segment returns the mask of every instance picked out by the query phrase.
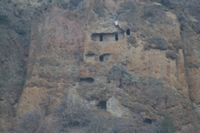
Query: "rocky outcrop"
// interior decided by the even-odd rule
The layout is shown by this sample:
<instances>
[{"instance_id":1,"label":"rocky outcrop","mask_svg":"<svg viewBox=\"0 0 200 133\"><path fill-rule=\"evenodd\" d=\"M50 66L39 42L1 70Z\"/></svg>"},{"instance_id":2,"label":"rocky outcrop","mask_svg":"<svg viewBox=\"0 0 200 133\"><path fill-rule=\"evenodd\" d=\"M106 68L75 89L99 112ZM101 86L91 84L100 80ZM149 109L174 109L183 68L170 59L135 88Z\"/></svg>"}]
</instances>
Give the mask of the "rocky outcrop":
<instances>
[{"instance_id":1,"label":"rocky outcrop","mask_svg":"<svg viewBox=\"0 0 200 133\"><path fill-rule=\"evenodd\" d=\"M34 125L34 132L51 132L51 125L57 125L56 132L62 131L79 132L80 128L83 132L98 130L102 132L114 132L114 127L119 132L158 132L163 131L163 125L167 121L171 121L169 125L164 125L164 127L174 129L177 133L198 132L200 122L199 115L199 68L199 24L200 18L198 12L197 1L193 0L194 4L190 4L186 1L176 2L169 0L165 1L155 0L149 1L143 0L139 1L135 0L111 0L107 1L99 0L94 0L88 1L84 0L40 1L13 1L10 4L16 4L16 14L26 16L30 13L30 18L23 19L25 23L31 22L30 47L26 47L16 40L23 36L24 32L16 29L12 36L19 36L9 43L8 38L4 39L5 44L13 44L11 48L3 45L1 62L5 63L1 68L2 73L6 76L1 76L2 81L14 81L7 77L15 76L22 80L19 84L19 91L9 90L6 82L0 83L4 88L3 94L8 94L7 92L12 91L16 98L20 97L19 104L14 103L17 110L13 109L14 114L16 113L16 118L20 117L23 119L17 119L19 124L17 127L19 131L26 132L25 129L19 129L21 124L29 118L36 116L39 117L39 124ZM107 126L102 124L103 120L112 121L113 125L107 130L100 128ZM117 127L113 119L117 119L119 122ZM3 51L11 51L12 55L7 53ZM1 98L0 102L4 101L5 98ZM79 108L85 113L80 113ZM14 31L8 30L8 34ZM86 115L86 111L92 116ZM26 39L21 42L28 42ZM70 117L70 119L60 119ZM10 85L15 86L14 82ZM27 32L27 40L29 33ZM15 60L17 56L19 59Z\"/></svg>"},{"instance_id":2,"label":"rocky outcrop","mask_svg":"<svg viewBox=\"0 0 200 133\"><path fill-rule=\"evenodd\" d=\"M107 111L113 115L118 117L127 116L129 114L129 110L120 105L119 101L114 97L111 97L107 102L107 106L106 104L107 108Z\"/></svg>"}]
</instances>

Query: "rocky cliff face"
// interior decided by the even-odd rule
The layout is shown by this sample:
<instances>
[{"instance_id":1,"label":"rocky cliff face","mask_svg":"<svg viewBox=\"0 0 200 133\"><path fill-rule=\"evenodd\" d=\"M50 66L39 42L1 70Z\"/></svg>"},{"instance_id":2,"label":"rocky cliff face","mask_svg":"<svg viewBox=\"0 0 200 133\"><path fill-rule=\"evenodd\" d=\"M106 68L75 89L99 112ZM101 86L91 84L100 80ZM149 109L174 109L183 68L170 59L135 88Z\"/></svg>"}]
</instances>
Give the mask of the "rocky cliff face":
<instances>
[{"instance_id":1,"label":"rocky cliff face","mask_svg":"<svg viewBox=\"0 0 200 133\"><path fill-rule=\"evenodd\" d=\"M105 132L111 133L117 132L121 133L128 132L140 133L171 132L183 133L192 132L199 132L200 126L199 109L199 87L200 83L199 70L199 64L200 58L199 54L200 30L199 2L195 0L193 2L164 0L154 0L150 1L146 0L88 0L44 1L14 1L2 1L3 8L0 20L2 32L1 43L1 83L1 118L2 132L82 132L96 132L100 133ZM5 15L9 16L6 19L1 17ZM4 23L8 19L11 23Z\"/></svg>"}]
</instances>

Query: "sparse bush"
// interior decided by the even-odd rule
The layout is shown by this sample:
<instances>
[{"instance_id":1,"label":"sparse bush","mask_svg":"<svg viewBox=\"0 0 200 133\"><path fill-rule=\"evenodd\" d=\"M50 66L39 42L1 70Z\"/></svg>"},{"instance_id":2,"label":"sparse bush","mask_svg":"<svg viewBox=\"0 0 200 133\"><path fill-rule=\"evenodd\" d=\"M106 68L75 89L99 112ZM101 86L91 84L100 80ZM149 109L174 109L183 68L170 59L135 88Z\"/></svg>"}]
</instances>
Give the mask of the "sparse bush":
<instances>
[{"instance_id":1,"label":"sparse bush","mask_svg":"<svg viewBox=\"0 0 200 133\"><path fill-rule=\"evenodd\" d=\"M77 7L79 3L83 1L84 0L70 0L71 4L75 7Z\"/></svg>"},{"instance_id":2,"label":"sparse bush","mask_svg":"<svg viewBox=\"0 0 200 133\"><path fill-rule=\"evenodd\" d=\"M151 12L144 12L143 16L141 17L144 18L153 17L155 15Z\"/></svg>"},{"instance_id":3,"label":"sparse bush","mask_svg":"<svg viewBox=\"0 0 200 133\"><path fill-rule=\"evenodd\" d=\"M169 7L171 4L169 0L162 0L161 3L163 5L167 7Z\"/></svg>"},{"instance_id":4,"label":"sparse bush","mask_svg":"<svg viewBox=\"0 0 200 133\"><path fill-rule=\"evenodd\" d=\"M0 13L0 24L5 24L10 22L7 16L5 15L1 15Z\"/></svg>"},{"instance_id":5,"label":"sparse bush","mask_svg":"<svg viewBox=\"0 0 200 133\"><path fill-rule=\"evenodd\" d=\"M18 33L18 34L23 36L26 35L26 31L23 29L15 29L15 32Z\"/></svg>"},{"instance_id":6,"label":"sparse bush","mask_svg":"<svg viewBox=\"0 0 200 133\"><path fill-rule=\"evenodd\" d=\"M51 111L50 107L53 103L53 102L55 99L50 96L52 95L47 94L46 96L42 97L42 102L39 104L41 108L44 112L42 113L46 116L48 116L49 115Z\"/></svg>"},{"instance_id":7,"label":"sparse bush","mask_svg":"<svg viewBox=\"0 0 200 133\"><path fill-rule=\"evenodd\" d=\"M33 110L22 115L19 120L17 129L17 133L35 133L39 127L41 119L41 115L39 111L36 109Z\"/></svg>"},{"instance_id":8,"label":"sparse bush","mask_svg":"<svg viewBox=\"0 0 200 133\"><path fill-rule=\"evenodd\" d=\"M127 41L129 42L127 43L134 44L136 43L136 38L134 36L130 36L130 38L129 36Z\"/></svg>"},{"instance_id":9,"label":"sparse bush","mask_svg":"<svg viewBox=\"0 0 200 133\"><path fill-rule=\"evenodd\" d=\"M110 69L110 70L108 74L108 79L111 80L116 80L120 82L119 87L119 88L123 88L125 86L130 84L131 82L132 84L133 77L134 76L130 74L125 68L126 67L115 65Z\"/></svg>"},{"instance_id":10,"label":"sparse bush","mask_svg":"<svg viewBox=\"0 0 200 133\"><path fill-rule=\"evenodd\" d=\"M145 47L144 49L146 50L153 49L163 50L167 50L167 49L169 45L166 40L162 37L161 36L158 36L151 38L145 41L149 42L148 43Z\"/></svg>"},{"instance_id":11,"label":"sparse bush","mask_svg":"<svg viewBox=\"0 0 200 133\"><path fill-rule=\"evenodd\" d=\"M55 108L53 112L56 117L58 117L58 122L61 123L64 128L69 127L80 127L88 125L90 122L91 111L86 107L86 103L85 105L81 100L76 100L78 101L72 102L70 101L65 99L60 105Z\"/></svg>"},{"instance_id":12,"label":"sparse bush","mask_svg":"<svg viewBox=\"0 0 200 133\"><path fill-rule=\"evenodd\" d=\"M172 118L168 115L166 115L163 120L162 120L160 129L160 133L175 133L174 124Z\"/></svg>"},{"instance_id":13,"label":"sparse bush","mask_svg":"<svg viewBox=\"0 0 200 133\"><path fill-rule=\"evenodd\" d=\"M118 119L110 119L94 118L91 122L87 129L87 132L92 133L118 133L120 131L121 125L120 120Z\"/></svg>"},{"instance_id":14,"label":"sparse bush","mask_svg":"<svg viewBox=\"0 0 200 133\"><path fill-rule=\"evenodd\" d=\"M173 60L177 59L177 55L176 52L172 51L167 51L166 53L166 57L169 58Z\"/></svg>"}]
</instances>

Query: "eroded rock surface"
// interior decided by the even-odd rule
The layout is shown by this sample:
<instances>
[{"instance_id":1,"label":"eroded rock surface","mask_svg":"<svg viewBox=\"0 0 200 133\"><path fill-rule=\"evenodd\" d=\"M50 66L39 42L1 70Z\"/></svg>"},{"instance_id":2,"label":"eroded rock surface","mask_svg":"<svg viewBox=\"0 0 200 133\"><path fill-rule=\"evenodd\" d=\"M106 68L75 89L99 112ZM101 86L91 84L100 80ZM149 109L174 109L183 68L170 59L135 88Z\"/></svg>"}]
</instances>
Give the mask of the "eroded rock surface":
<instances>
[{"instance_id":1,"label":"eroded rock surface","mask_svg":"<svg viewBox=\"0 0 200 133\"><path fill-rule=\"evenodd\" d=\"M9 7L15 6L15 16L27 16L22 21L28 25L24 28L32 33L27 32L26 40L19 41L24 32L18 29L13 33L12 28L8 29L0 41L2 49L1 49L1 80L0 85L2 93L0 100L3 108L8 105L12 110L15 118L1 108L1 115L2 132L7 132L10 125L4 124L11 119L17 121L12 123L16 128L11 130L27 132L21 126L28 118L39 117L39 125L32 123L35 132L88 132L97 130L101 132L137 132L153 133L162 131L163 125L167 120L171 121L172 125L164 125L168 126L178 133L198 132L200 128L200 110L199 105L200 99L199 88L200 82L199 71L200 31L199 24L200 19L199 12L199 2L195 0L191 3L185 0L179 2L175 2L170 0L163 1L157 0L105 0L62 0L58 2L53 0L29 1L16 1L14 0L9 3ZM18 104L11 101L7 103L4 99L9 99L7 96L11 90L16 99L20 99ZM13 81L11 76L15 76L23 81L14 82L8 86L9 82ZM18 88L15 93L13 86ZM21 21L15 25L21 26ZM16 17L10 18L13 21ZM23 45L28 42L28 46ZM6 2L3 0L4 7ZM92 115L86 115L87 112Z\"/></svg>"}]
</instances>

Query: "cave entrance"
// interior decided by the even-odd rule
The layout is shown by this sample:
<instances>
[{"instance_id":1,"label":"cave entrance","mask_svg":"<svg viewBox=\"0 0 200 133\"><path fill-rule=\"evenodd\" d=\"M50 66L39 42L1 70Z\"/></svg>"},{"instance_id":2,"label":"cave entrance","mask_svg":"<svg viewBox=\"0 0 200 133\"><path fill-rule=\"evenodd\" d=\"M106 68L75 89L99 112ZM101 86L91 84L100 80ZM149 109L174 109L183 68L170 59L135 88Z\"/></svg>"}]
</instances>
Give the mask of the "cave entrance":
<instances>
[{"instance_id":1,"label":"cave entrance","mask_svg":"<svg viewBox=\"0 0 200 133\"><path fill-rule=\"evenodd\" d=\"M80 82L93 83L94 81L94 79L90 77L86 77L88 78L80 78Z\"/></svg>"},{"instance_id":2,"label":"cave entrance","mask_svg":"<svg viewBox=\"0 0 200 133\"><path fill-rule=\"evenodd\" d=\"M109 59L110 54L108 53L106 54L102 54L104 55L99 56L99 61L102 62L110 60Z\"/></svg>"},{"instance_id":3,"label":"cave entrance","mask_svg":"<svg viewBox=\"0 0 200 133\"><path fill-rule=\"evenodd\" d=\"M127 29L126 32L127 35L130 35L130 29Z\"/></svg>"},{"instance_id":4,"label":"cave entrance","mask_svg":"<svg viewBox=\"0 0 200 133\"><path fill-rule=\"evenodd\" d=\"M143 122L148 124L152 124L152 119L146 118L143 120Z\"/></svg>"},{"instance_id":5,"label":"cave entrance","mask_svg":"<svg viewBox=\"0 0 200 133\"><path fill-rule=\"evenodd\" d=\"M103 109L107 109L107 105L106 107L107 101L101 100L103 101L99 101L99 103L97 105L98 108Z\"/></svg>"}]
</instances>

